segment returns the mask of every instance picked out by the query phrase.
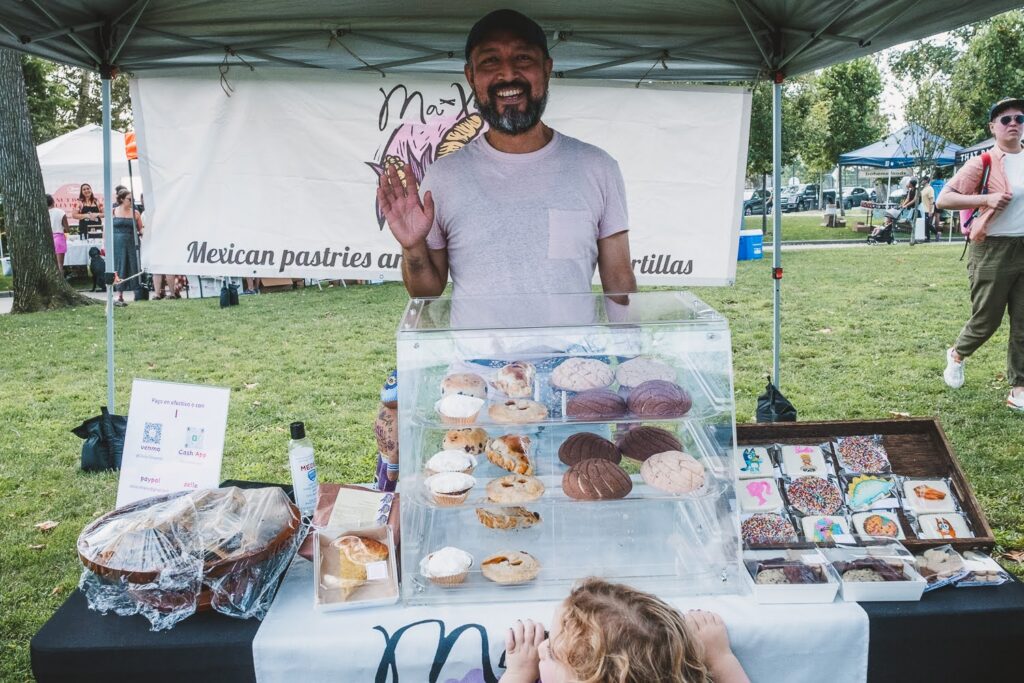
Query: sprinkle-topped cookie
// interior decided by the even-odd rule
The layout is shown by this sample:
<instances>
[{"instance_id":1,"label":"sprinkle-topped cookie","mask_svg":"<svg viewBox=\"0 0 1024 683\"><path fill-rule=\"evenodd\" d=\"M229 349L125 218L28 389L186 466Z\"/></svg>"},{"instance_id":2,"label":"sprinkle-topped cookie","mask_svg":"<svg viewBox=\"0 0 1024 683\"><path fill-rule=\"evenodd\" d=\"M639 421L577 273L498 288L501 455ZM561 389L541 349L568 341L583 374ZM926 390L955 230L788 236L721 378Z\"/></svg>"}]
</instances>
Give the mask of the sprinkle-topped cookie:
<instances>
[{"instance_id":1,"label":"sprinkle-topped cookie","mask_svg":"<svg viewBox=\"0 0 1024 683\"><path fill-rule=\"evenodd\" d=\"M876 474L890 471L890 463L886 451L879 438L872 436L852 436L838 439L837 448L837 456L841 465L847 472Z\"/></svg>"},{"instance_id":2,"label":"sprinkle-topped cookie","mask_svg":"<svg viewBox=\"0 0 1024 683\"><path fill-rule=\"evenodd\" d=\"M744 541L753 544L769 544L790 543L798 541L795 529L790 521L781 515L774 513L761 513L752 515L741 522L741 534Z\"/></svg>"},{"instance_id":3,"label":"sprinkle-topped cookie","mask_svg":"<svg viewBox=\"0 0 1024 683\"><path fill-rule=\"evenodd\" d=\"M787 498L794 508L805 514L812 515L828 515L833 514L839 510L843 503L841 492L830 480L824 478L812 476L806 476L797 478L787 484L786 489Z\"/></svg>"}]
</instances>

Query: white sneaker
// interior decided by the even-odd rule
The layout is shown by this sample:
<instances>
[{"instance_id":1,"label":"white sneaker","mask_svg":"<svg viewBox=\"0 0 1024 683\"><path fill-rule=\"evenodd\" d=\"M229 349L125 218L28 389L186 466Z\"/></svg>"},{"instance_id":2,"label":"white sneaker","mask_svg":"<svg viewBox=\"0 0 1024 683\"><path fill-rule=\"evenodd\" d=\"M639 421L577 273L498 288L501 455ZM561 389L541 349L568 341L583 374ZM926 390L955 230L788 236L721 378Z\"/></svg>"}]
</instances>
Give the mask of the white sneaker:
<instances>
[{"instance_id":1,"label":"white sneaker","mask_svg":"<svg viewBox=\"0 0 1024 683\"><path fill-rule=\"evenodd\" d=\"M944 381L950 388L957 389L963 385L965 380L964 375L963 360L958 362L954 356L954 350L952 347L947 350L946 356L947 362L943 375Z\"/></svg>"},{"instance_id":2,"label":"white sneaker","mask_svg":"<svg viewBox=\"0 0 1024 683\"><path fill-rule=\"evenodd\" d=\"M1024 412L1024 392L1015 395L1012 389L1006 401L1008 407L1019 412Z\"/></svg>"}]
</instances>

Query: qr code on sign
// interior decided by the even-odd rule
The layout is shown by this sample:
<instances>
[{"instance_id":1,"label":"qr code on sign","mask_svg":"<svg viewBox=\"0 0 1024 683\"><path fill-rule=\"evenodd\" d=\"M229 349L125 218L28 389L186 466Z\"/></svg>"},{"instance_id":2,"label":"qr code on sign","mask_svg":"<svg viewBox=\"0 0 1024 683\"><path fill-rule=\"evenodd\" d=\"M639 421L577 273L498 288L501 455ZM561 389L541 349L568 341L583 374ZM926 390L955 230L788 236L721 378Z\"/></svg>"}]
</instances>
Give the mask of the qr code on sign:
<instances>
[{"instance_id":1,"label":"qr code on sign","mask_svg":"<svg viewBox=\"0 0 1024 683\"><path fill-rule=\"evenodd\" d=\"M161 443L162 431L162 424L158 423L149 423L145 423L143 438L143 444L159 445Z\"/></svg>"}]
</instances>

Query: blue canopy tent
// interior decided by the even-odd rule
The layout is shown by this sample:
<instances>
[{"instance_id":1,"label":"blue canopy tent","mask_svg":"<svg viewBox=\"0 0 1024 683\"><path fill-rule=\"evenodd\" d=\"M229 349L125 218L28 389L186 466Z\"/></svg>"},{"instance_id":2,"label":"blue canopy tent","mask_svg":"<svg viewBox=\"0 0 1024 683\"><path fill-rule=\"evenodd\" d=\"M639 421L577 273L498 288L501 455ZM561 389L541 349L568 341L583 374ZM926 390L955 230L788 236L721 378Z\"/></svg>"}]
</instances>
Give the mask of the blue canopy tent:
<instances>
[{"instance_id":1,"label":"blue canopy tent","mask_svg":"<svg viewBox=\"0 0 1024 683\"><path fill-rule=\"evenodd\" d=\"M912 123L903 128L870 145L839 155L839 204L842 211L842 167L847 166L864 166L876 168L901 169L923 166L929 164L938 167L954 165L958 153L962 151L962 147L926 130L918 124ZM886 185L887 191L891 184L891 171ZM911 243L915 242L911 231Z\"/></svg>"}]
</instances>

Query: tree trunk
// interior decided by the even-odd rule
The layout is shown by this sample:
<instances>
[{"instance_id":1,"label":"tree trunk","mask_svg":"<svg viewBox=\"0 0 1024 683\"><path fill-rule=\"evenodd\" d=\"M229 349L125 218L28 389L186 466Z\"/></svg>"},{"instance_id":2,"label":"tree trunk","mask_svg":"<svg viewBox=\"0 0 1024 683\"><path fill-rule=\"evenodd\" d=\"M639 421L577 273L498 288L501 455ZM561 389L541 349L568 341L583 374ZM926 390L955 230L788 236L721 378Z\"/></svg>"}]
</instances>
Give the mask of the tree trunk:
<instances>
[{"instance_id":1,"label":"tree trunk","mask_svg":"<svg viewBox=\"0 0 1024 683\"><path fill-rule=\"evenodd\" d=\"M75 124L76 128L80 128L90 123L92 111L91 85L92 81L92 72L81 68L78 92L78 103L75 118Z\"/></svg>"},{"instance_id":2,"label":"tree trunk","mask_svg":"<svg viewBox=\"0 0 1024 683\"><path fill-rule=\"evenodd\" d=\"M61 276L58 269L45 201L45 194L38 157L32 140L24 79L19 56L13 51L0 48L0 193L3 197L13 277L14 298L12 312L20 313L97 303L73 290Z\"/></svg>"}]
</instances>

